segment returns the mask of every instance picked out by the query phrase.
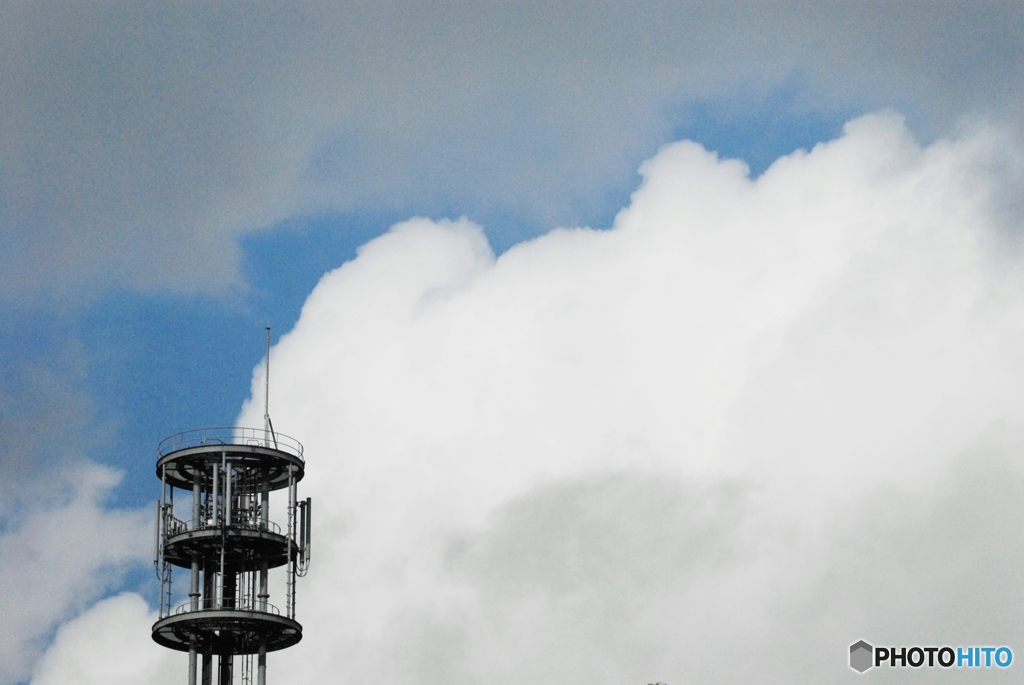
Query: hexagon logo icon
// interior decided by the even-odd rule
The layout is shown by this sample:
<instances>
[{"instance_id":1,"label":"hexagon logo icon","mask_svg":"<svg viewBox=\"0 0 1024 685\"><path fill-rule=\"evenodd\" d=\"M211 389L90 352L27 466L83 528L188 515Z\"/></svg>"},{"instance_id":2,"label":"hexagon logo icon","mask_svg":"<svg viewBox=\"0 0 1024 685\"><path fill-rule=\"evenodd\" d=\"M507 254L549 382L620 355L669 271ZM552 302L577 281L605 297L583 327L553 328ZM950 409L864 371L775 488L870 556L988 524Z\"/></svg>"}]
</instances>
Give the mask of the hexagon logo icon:
<instances>
[{"instance_id":1,"label":"hexagon logo icon","mask_svg":"<svg viewBox=\"0 0 1024 685\"><path fill-rule=\"evenodd\" d=\"M850 667L860 673L864 672L873 667L873 647L863 639L850 646L850 659L849 663Z\"/></svg>"}]
</instances>

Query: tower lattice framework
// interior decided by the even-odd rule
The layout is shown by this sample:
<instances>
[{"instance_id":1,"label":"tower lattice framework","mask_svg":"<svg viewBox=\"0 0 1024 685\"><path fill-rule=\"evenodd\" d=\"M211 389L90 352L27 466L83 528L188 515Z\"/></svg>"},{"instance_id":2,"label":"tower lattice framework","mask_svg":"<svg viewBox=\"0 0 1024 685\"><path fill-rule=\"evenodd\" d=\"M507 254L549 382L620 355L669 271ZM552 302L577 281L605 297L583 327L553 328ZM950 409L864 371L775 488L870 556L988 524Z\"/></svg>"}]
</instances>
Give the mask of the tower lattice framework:
<instances>
[{"instance_id":1,"label":"tower lattice framework","mask_svg":"<svg viewBox=\"0 0 1024 685\"><path fill-rule=\"evenodd\" d=\"M302 444L290 437L274 433L268 419L266 429L232 427L193 430L171 436L159 444L156 471L162 482L161 498L157 501L156 540L156 567L160 583L159 618L152 628L153 639L163 646L189 653L189 685L213 685L231 685L238 665L242 685L266 684L266 653L290 647L302 639L302 627L296 619L296 578L305 575L311 557L311 500L298 501L297 488L305 469ZM283 569L286 576L284 610L270 603L269 582L271 570ZM270 519L270 494L284 490L288 493L285 528ZM171 581L176 568L189 573L187 600ZM188 512L182 517L175 508L175 491Z\"/></svg>"}]
</instances>

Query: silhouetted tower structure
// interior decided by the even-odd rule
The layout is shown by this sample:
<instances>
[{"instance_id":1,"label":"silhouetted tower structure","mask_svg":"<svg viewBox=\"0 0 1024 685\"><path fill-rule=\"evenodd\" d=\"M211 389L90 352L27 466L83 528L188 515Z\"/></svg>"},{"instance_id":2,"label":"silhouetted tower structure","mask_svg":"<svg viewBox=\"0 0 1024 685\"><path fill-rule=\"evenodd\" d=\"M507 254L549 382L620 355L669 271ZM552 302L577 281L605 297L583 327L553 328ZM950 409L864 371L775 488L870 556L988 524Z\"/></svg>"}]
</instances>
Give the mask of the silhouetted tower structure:
<instances>
[{"instance_id":1,"label":"silhouetted tower structure","mask_svg":"<svg viewBox=\"0 0 1024 685\"><path fill-rule=\"evenodd\" d=\"M214 685L229 685L234 682L234 665L240 665L242 685L253 685L253 656L257 657L255 673L258 685L266 684L266 654L299 643L303 628L296 620L296 577L304 576L310 562L311 500L298 501L297 485L304 475L303 447L297 440L275 433L266 408L263 429L234 427L197 429L173 435L159 443L156 471L162 482L161 498L157 502L155 563L160 583L159 620L152 626L152 638L161 645L189 653L189 685ZM269 602L270 570L283 568L285 573L285 607L283 611ZM269 519L271 492L287 491L286 529ZM173 568L186 569L190 576L188 599L174 607L177 597L172 584ZM180 519L175 512L175 490L190 509L191 520ZM267 379L265 408L269 403L269 327L267 331Z\"/></svg>"}]
</instances>

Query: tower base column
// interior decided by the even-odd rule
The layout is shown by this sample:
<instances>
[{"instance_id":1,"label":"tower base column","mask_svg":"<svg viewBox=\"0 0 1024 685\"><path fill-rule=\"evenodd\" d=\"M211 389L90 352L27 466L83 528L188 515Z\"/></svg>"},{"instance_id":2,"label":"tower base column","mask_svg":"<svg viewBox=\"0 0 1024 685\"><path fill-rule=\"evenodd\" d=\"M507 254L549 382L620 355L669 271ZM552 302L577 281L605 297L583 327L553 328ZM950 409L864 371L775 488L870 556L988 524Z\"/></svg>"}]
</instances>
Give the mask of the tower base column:
<instances>
[{"instance_id":1,"label":"tower base column","mask_svg":"<svg viewBox=\"0 0 1024 685\"><path fill-rule=\"evenodd\" d=\"M188 679L189 685L196 685L197 650L196 649L196 640L194 634L190 637L189 660L189 672Z\"/></svg>"}]
</instances>

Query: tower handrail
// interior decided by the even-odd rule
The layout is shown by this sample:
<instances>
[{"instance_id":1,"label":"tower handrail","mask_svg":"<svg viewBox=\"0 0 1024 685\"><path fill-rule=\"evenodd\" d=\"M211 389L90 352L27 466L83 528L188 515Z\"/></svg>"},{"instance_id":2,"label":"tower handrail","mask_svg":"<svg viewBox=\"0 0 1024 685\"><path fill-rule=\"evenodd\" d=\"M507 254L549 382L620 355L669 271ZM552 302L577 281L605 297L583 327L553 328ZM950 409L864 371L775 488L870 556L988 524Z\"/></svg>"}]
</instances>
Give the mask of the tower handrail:
<instances>
[{"instance_id":1,"label":"tower handrail","mask_svg":"<svg viewBox=\"0 0 1024 685\"><path fill-rule=\"evenodd\" d=\"M303 459L303 445L296 439L281 433L271 434L267 429L232 426L194 429L180 432L166 438L159 443L157 451L159 458L183 449L211 445L257 446L281 451Z\"/></svg>"},{"instance_id":2,"label":"tower handrail","mask_svg":"<svg viewBox=\"0 0 1024 685\"><path fill-rule=\"evenodd\" d=\"M197 526L195 520L183 521L168 514L167 518L166 537L172 537L192 531L218 528L220 524L204 517L200 518ZM232 512L230 527L264 531L280 535L281 529L279 525L269 520L263 521L259 517L246 515L241 512L237 513Z\"/></svg>"},{"instance_id":3,"label":"tower handrail","mask_svg":"<svg viewBox=\"0 0 1024 685\"><path fill-rule=\"evenodd\" d=\"M261 608L261 602L256 598L235 598L231 606L216 606L216 598L206 598L199 601L199 606L194 611L191 607L191 600L186 601L175 608L173 615L179 615L195 611L213 611L217 610L230 611L242 611L264 613L277 616L281 615L280 609L271 603L265 603L265 609Z\"/></svg>"}]
</instances>

